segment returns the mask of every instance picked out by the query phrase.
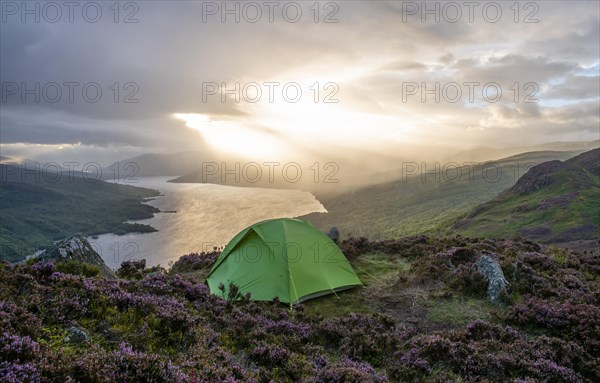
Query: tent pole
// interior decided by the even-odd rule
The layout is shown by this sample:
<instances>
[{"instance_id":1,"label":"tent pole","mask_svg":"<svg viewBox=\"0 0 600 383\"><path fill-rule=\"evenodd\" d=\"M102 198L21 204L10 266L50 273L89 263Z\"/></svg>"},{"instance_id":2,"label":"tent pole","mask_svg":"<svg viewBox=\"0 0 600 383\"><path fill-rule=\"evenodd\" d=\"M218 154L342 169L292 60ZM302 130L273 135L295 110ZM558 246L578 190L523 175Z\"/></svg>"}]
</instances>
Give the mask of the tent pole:
<instances>
[{"instance_id":1,"label":"tent pole","mask_svg":"<svg viewBox=\"0 0 600 383\"><path fill-rule=\"evenodd\" d=\"M331 290L337 298L339 300L341 300L334 289Z\"/></svg>"},{"instance_id":2,"label":"tent pole","mask_svg":"<svg viewBox=\"0 0 600 383\"><path fill-rule=\"evenodd\" d=\"M297 293L295 285L292 274L291 275L291 271L289 274L290 280L291 281L294 292L296 299L297 302L299 299L298 293ZM290 309L292 308L292 304L290 299Z\"/></svg>"}]
</instances>

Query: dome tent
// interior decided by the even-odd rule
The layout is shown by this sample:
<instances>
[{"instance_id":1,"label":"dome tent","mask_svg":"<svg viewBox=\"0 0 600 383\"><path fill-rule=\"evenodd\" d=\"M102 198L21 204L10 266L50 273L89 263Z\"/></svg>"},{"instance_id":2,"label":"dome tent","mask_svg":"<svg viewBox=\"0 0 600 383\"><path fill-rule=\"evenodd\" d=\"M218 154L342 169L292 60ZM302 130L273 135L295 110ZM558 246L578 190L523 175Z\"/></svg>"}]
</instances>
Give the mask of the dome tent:
<instances>
[{"instance_id":1,"label":"dome tent","mask_svg":"<svg viewBox=\"0 0 600 383\"><path fill-rule=\"evenodd\" d=\"M303 220L283 218L263 221L250 226L240 232L229 242L215 262L207 277L207 282L212 294L223 295L218 286L222 283L225 287L225 296L231 283L237 285L241 294L251 293L251 299L271 301L276 296L282 302L292 304L356 286L362 286L361 282L340 249L332 240L309 223Z\"/></svg>"}]
</instances>

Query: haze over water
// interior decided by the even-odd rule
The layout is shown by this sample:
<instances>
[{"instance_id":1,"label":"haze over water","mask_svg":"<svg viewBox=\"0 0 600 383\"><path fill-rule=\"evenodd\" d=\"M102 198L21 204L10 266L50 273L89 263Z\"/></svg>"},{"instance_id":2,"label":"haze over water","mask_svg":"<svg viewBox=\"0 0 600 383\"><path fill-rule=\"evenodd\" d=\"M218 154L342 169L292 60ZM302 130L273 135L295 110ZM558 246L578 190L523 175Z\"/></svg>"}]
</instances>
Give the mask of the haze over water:
<instances>
[{"instance_id":1,"label":"haze over water","mask_svg":"<svg viewBox=\"0 0 600 383\"><path fill-rule=\"evenodd\" d=\"M325 212L324 208L311 193L305 191L233 187L209 184L186 184L165 182L174 177L144 177L132 186L144 187L159 190L163 195L147 203L161 210L153 218L131 222L149 224L159 231L152 233L133 233L121 236L110 234L103 234L97 238L87 237L91 244L102 257L108 266L116 270L124 260L135 259L146 259L147 267L159 264L163 266L185 254L212 250L214 246L224 246L236 234L244 228L256 222L267 219L283 217L295 217L314 212ZM166 211L176 211L176 213L166 213Z\"/></svg>"}]
</instances>

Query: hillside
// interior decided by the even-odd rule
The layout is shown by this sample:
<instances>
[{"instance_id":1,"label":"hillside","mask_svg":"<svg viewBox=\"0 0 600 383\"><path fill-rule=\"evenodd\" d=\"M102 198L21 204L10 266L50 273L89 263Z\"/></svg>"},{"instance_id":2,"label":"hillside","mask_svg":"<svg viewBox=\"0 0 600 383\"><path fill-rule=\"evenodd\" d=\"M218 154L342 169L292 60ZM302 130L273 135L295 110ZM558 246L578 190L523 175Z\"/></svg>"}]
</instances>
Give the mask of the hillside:
<instances>
[{"instance_id":1,"label":"hillside","mask_svg":"<svg viewBox=\"0 0 600 383\"><path fill-rule=\"evenodd\" d=\"M599 149L595 149L581 154L570 159L564 162L569 164L579 166L583 168L590 173L596 176L600 176L600 153Z\"/></svg>"},{"instance_id":2,"label":"hillside","mask_svg":"<svg viewBox=\"0 0 600 383\"><path fill-rule=\"evenodd\" d=\"M518 178L534 165L551 160L565 160L581 152L542 151L521 154L486 163L461 167L455 170L451 165L446 170L440 165L440 171L406 177L390 182L334 193L316 193L317 198L327 209L328 213L315 213L302 217L310 221L323 231L335 226L339 228L343 236L365 236L373 239L382 238L393 238L421 233L452 233L449 229L456 220L466 215L476 206L489 200L502 191L514 185Z\"/></svg>"},{"instance_id":3,"label":"hillside","mask_svg":"<svg viewBox=\"0 0 600 383\"><path fill-rule=\"evenodd\" d=\"M144 199L158 195L157 191L76 177L69 177L69 173L61 174L31 170L23 171L22 166L0 165L0 259L15 261L21 260L41 246L51 245L53 241L79 233L90 235L110 232L123 235L128 232L143 232L156 230L147 225L124 223L129 220L149 218L158 210L150 206L141 203Z\"/></svg>"},{"instance_id":4,"label":"hillside","mask_svg":"<svg viewBox=\"0 0 600 383\"><path fill-rule=\"evenodd\" d=\"M117 273L121 279L103 279L97 266L69 261L56 263L33 260L21 265L0 264L0 382L75 382L98 383L128 382L183 383L218 382L338 383L437 382L564 382L573 383L596 382L600 379L597 356L600 351L600 320L598 272L600 265L598 254L587 254L558 249L542 250L538 244L521 240L504 241L420 236L374 242L354 238L340 244L365 286L297 304L292 308L277 302L254 302L233 292L226 299L210 294L203 277L219 253L183 255L169 271L144 268L144 262L127 262ZM476 268L477 260L485 256L498 262L510 286L502 295L502 304L491 304L487 299L486 284Z\"/></svg>"},{"instance_id":5,"label":"hillside","mask_svg":"<svg viewBox=\"0 0 600 383\"><path fill-rule=\"evenodd\" d=\"M518 235L544 242L558 243L580 240L597 240L600 236L600 149L595 149L562 162L557 160L545 162L534 167L521 177L515 185L509 188L490 201L478 206L464 219L454 225L454 229L465 235L476 235L488 237L510 237Z\"/></svg>"}]
</instances>

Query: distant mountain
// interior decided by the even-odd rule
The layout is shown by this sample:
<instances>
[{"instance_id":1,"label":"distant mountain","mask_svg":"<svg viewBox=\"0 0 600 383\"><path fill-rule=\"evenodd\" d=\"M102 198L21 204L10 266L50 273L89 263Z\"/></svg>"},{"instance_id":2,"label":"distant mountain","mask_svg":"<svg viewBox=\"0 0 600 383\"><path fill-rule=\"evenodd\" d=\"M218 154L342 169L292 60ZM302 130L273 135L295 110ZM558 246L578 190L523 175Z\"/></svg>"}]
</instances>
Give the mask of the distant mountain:
<instances>
[{"instance_id":1,"label":"distant mountain","mask_svg":"<svg viewBox=\"0 0 600 383\"><path fill-rule=\"evenodd\" d=\"M459 152L447 158L446 161L467 162L467 161L482 162L494 160L511 156L521 153L541 151L560 151L583 152L596 148L600 146L600 140L592 141L560 142L552 142L539 145L507 148L478 147Z\"/></svg>"},{"instance_id":2,"label":"distant mountain","mask_svg":"<svg viewBox=\"0 0 600 383\"><path fill-rule=\"evenodd\" d=\"M16 165L0 165L0 259L15 261L23 259L40 247L50 245L54 241L79 233L90 235L110 232L120 234L135 232L156 231L148 225L124 223L129 220L149 218L157 211L154 207L140 203L146 198L155 196L159 193L153 190L109 183L102 181L71 176L67 173L63 174L35 170Z\"/></svg>"},{"instance_id":3,"label":"distant mountain","mask_svg":"<svg viewBox=\"0 0 600 383\"><path fill-rule=\"evenodd\" d=\"M89 174L87 178L99 179L98 178L109 181L114 180L126 181L139 177L164 176L176 176L186 174L200 167L202 162L211 161L216 161L219 156L207 150L201 151L190 151L166 154L160 153L147 153L138 156L117 161L101 169L101 175L97 174L97 169L92 166L89 170L94 172ZM0 157L0 163L5 164L19 165L27 169L38 170L42 170L46 167L46 162L38 162L26 159L19 160L8 157ZM72 170L73 175L81 177L85 177L81 170ZM55 169L55 166L49 166L49 168Z\"/></svg>"},{"instance_id":4,"label":"distant mountain","mask_svg":"<svg viewBox=\"0 0 600 383\"><path fill-rule=\"evenodd\" d=\"M535 165L552 160L567 160L580 152L543 151L540 152L523 153L496 161L461 167L445 167L440 163L438 170L410 176L401 174L395 181L334 192L316 194L317 198L324 206L329 213L314 213L303 217L324 231L335 225L339 228L343 237L352 236L365 236L373 239L397 237L422 233L443 234L453 234L451 228L454 222L465 216L478 205L488 201L504 190L514 185L520 177Z\"/></svg>"},{"instance_id":5,"label":"distant mountain","mask_svg":"<svg viewBox=\"0 0 600 383\"><path fill-rule=\"evenodd\" d=\"M565 161L554 160L542 163L532 168L518 180L516 184L504 191L492 200L477 207L464 219L454 225L454 229L465 235L495 237L512 237L517 235L547 243L557 243L581 240L600 239L600 149L594 149Z\"/></svg>"},{"instance_id":6,"label":"distant mountain","mask_svg":"<svg viewBox=\"0 0 600 383\"><path fill-rule=\"evenodd\" d=\"M356 150L345 150L337 148L326 153L314 151L305 152L298 154L290 153L290 158L254 159L236 158L231 156L215 160L207 160L217 164L216 169L204 166L200 162L194 170L169 181L175 183L207 183L241 187L255 187L289 189L317 190L346 188L361 185L377 183L397 178L398 163L409 160L383 153L377 153L370 149Z\"/></svg>"},{"instance_id":7,"label":"distant mountain","mask_svg":"<svg viewBox=\"0 0 600 383\"><path fill-rule=\"evenodd\" d=\"M296 182L287 182L282 176L282 165L277 166L270 179L270 168L258 162L242 162L229 160L222 162L215 162L216 166L211 165L201 168L197 168L190 172L170 180L167 182L178 183L205 183L239 187L257 187L264 188L297 189L307 185L302 185ZM304 166L300 165L300 169L307 169L309 165ZM244 167L248 164L251 164L248 168Z\"/></svg>"},{"instance_id":8,"label":"distant mountain","mask_svg":"<svg viewBox=\"0 0 600 383\"><path fill-rule=\"evenodd\" d=\"M41 168L45 165L38 162L25 158L16 158L12 157L0 156L0 164L9 165L13 165L22 166L28 169L34 169L37 167Z\"/></svg>"},{"instance_id":9,"label":"distant mountain","mask_svg":"<svg viewBox=\"0 0 600 383\"><path fill-rule=\"evenodd\" d=\"M185 152L168 154L154 153L149 153L134 157L118 161L119 168L118 179L153 176L176 176L186 174L200 167L203 161L213 161L216 156L212 153L203 151L187 151ZM104 179L116 178L116 170L113 163L110 167L103 169L102 173Z\"/></svg>"}]
</instances>

